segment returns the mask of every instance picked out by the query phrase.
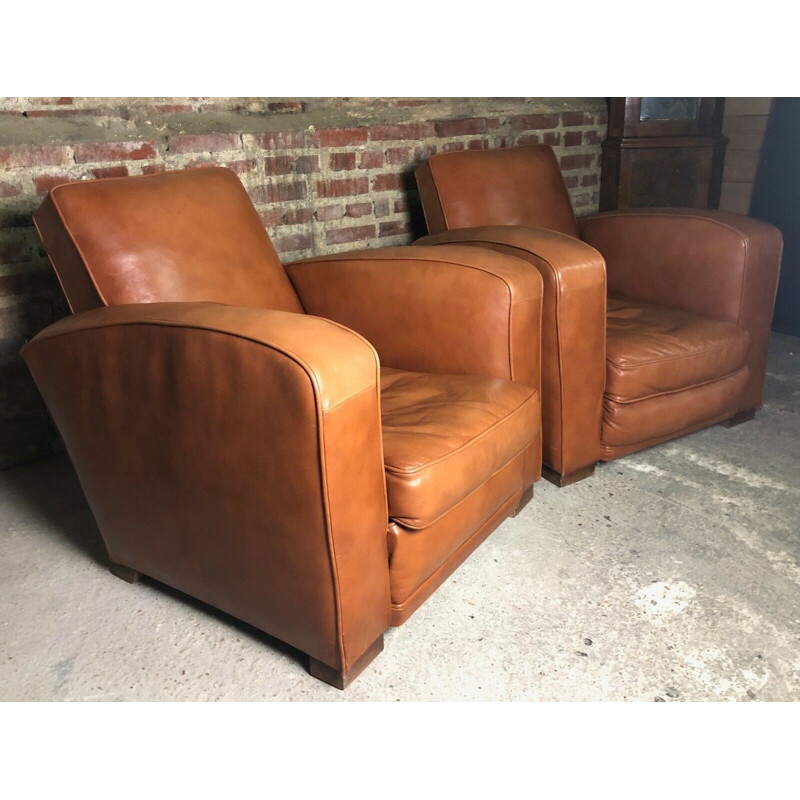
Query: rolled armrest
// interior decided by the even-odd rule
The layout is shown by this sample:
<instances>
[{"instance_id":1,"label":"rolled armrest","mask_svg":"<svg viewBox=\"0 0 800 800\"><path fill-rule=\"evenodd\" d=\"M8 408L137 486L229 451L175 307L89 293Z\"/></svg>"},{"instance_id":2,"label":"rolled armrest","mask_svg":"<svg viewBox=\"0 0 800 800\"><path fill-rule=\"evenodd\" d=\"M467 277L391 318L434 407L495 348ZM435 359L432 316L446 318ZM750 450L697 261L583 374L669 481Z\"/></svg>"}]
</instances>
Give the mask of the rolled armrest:
<instances>
[{"instance_id":1,"label":"rolled armrest","mask_svg":"<svg viewBox=\"0 0 800 800\"><path fill-rule=\"evenodd\" d=\"M102 308L70 317L50 326L24 347L23 354L62 434L112 560L164 582L257 626L333 667L346 671L389 624L390 605L386 540L387 516L379 411L378 362L373 348L355 333L335 323L298 314L208 303L166 303Z\"/></svg>"},{"instance_id":2,"label":"rolled armrest","mask_svg":"<svg viewBox=\"0 0 800 800\"><path fill-rule=\"evenodd\" d=\"M769 334L777 287L782 247L781 233L769 224L732 212L685 209L609 212L579 219L583 240L602 252L607 264L609 294L680 309L734 323L747 330L750 338L748 361L750 375L743 397L743 408L753 408L761 404Z\"/></svg>"},{"instance_id":3,"label":"rolled armrest","mask_svg":"<svg viewBox=\"0 0 800 800\"><path fill-rule=\"evenodd\" d=\"M414 371L481 375L515 380L538 388L540 380L539 347L542 282L520 259L466 247L435 248L397 247L320 257L287 265L287 272L307 312L337 320L365 336L378 351L382 365Z\"/></svg>"},{"instance_id":4,"label":"rolled armrest","mask_svg":"<svg viewBox=\"0 0 800 800\"><path fill-rule=\"evenodd\" d=\"M602 256L593 248L572 237L549 230L519 226L491 226L453 230L420 238L417 245L463 244L490 249L522 258L535 267L544 282L542 329L542 383L543 461L562 476L593 463L599 457L602 399L605 383L605 319L606 301L605 268Z\"/></svg>"}]
</instances>

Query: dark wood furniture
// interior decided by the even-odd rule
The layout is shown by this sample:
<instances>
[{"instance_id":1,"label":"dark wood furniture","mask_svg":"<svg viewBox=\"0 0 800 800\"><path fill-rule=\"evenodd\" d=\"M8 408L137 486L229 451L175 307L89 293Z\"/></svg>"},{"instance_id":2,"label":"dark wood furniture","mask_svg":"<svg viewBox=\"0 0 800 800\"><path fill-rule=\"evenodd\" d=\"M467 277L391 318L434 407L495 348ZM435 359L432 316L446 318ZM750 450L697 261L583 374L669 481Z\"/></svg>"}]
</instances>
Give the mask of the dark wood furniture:
<instances>
[{"instance_id":1,"label":"dark wood furniture","mask_svg":"<svg viewBox=\"0 0 800 800\"><path fill-rule=\"evenodd\" d=\"M719 204L726 139L721 133L724 98L630 98L610 98L608 136L603 145L603 153L600 210L664 207L717 208Z\"/></svg>"}]
</instances>

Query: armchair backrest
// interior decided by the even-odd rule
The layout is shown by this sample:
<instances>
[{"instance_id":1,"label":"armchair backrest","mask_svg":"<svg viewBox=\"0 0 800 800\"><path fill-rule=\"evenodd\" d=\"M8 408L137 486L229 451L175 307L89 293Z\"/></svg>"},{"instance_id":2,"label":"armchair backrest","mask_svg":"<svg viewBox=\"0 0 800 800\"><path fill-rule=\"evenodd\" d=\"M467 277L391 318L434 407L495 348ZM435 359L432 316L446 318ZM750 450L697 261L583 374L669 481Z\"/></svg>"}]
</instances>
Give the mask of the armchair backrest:
<instances>
[{"instance_id":1,"label":"armchair backrest","mask_svg":"<svg viewBox=\"0 0 800 800\"><path fill-rule=\"evenodd\" d=\"M214 167L150 175L66 183L53 188L33 218L73 313L105 305L142 303L208 301L278 310L302 312L301 305L259 217L238 177L228 169Z\"/></svg>"},{"instance_id":2,"label":"armchair backrest","mask_svg":"<svg viewBox=\"0 0 800 800\"><path fill-rule=\"evenodd\" d=\"M429 232L433 234L455 229L486 226L521 225L549 229L575 237L579 236L578 226L556 156L549 145L527 145L506 149L457 151L433 156L415 172Z\"/></svg>"}]
</instances>

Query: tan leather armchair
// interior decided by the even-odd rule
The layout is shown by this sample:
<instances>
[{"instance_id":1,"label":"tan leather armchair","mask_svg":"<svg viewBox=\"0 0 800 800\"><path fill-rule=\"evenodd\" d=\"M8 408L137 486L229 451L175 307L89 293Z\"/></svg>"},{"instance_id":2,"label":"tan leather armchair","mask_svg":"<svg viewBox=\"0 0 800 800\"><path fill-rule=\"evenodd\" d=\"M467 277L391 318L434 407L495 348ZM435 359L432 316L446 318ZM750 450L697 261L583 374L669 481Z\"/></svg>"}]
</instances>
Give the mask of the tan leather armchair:
<instances>
[{"instance_id":1,"label":"tan leather armchair","mask_svg":"<svg viewBox=\"0 0 800 800\"><path fill-rule=\"evenodd\" d=\"M610 212L576 219L553 148L536 145L501 150L456 152L434 156L415 173L429 231L416 245L467 244L525 258L544 279L542 350L542 404L545 476L562 486L592 474L596 459L607 461L718 422L732 424L750 419L762 401L768 341L782 249L781 233L770 225L732 213L675 209Z\"/></svg>"},{"instance_id":2,"label":"tan leather armchair","mask_svg":"<svg viewBox=\"0 0 800 800\"><path fill-rule=\"evenodd\" d=\"M519 259L469 248L399 248L318 258L283 268L243 187L232 171L214 168L67 184L52 189L34 219L74 314L42 331L22 352L57 423L107 547L114 573L131 582L144 574L215 606L307 653L311 674L343 689L382 648L385 627L402 623L501 521L529 497L541 467L538 351L529 344L539 336L542 280Z\"/></svg>"}]
</instances>

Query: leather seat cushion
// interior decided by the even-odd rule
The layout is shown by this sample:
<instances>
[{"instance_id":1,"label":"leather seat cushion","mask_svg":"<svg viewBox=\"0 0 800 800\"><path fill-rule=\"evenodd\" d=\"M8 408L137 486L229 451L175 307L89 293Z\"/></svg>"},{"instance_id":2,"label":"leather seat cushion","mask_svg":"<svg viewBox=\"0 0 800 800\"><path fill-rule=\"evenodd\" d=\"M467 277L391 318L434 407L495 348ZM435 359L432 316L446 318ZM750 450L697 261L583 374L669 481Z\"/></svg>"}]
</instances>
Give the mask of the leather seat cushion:
<instances>
[{"instance_id":1,"label":"leather seat cushion","mask_svg":"<svg viewBox=\"0 0 800 800\"><path fill-rule=\"evenodd\" d=\"M381 406L389 517L407 528L421 529L435 522L536 440L540 430L540 400L536 390L518 383L476 376L418 373L381 368Z\"/></svg>"},{"instance_id":2,"label":"leather seat cushion","mask_svg":"<svg viewBox=\"0 0 800 800\"><path fill-rule=\"evenodd\" d=\"M615 298L608 298L606 357L606 397L618 403L631 402L706 384L733 374L745 365L748 349L748 335L744 330L731 323L715 320L687 312Z\"/></svg>"}]
</instances>

